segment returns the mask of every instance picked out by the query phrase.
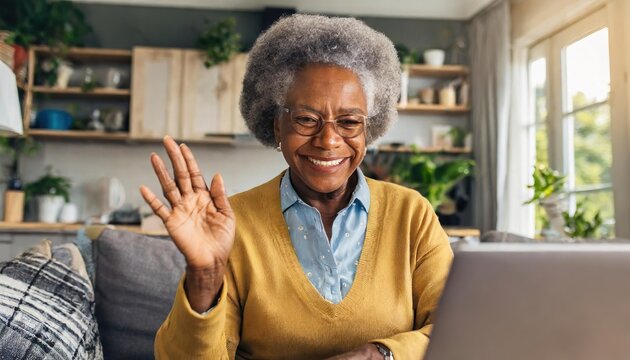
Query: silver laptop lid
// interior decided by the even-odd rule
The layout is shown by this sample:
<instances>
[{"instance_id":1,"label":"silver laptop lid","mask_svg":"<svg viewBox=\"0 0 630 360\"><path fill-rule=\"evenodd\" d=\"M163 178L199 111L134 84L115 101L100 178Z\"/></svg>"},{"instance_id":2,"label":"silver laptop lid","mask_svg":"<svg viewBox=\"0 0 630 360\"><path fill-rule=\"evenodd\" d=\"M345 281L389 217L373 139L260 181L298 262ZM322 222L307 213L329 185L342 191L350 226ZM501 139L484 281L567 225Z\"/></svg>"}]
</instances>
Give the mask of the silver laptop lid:
<instances>
[{"instance_id":1,"label":"silver laptop lid","mask_svg":"<svg viewBox=\"0 0 630 360\"><path fill-rule=\"evenodd\" d=\"M479 244L462 246L457 251L438 311L426 360L456 359L486 360L555 359L630 359L630 244Z\"/></svg>"}]
</instances>

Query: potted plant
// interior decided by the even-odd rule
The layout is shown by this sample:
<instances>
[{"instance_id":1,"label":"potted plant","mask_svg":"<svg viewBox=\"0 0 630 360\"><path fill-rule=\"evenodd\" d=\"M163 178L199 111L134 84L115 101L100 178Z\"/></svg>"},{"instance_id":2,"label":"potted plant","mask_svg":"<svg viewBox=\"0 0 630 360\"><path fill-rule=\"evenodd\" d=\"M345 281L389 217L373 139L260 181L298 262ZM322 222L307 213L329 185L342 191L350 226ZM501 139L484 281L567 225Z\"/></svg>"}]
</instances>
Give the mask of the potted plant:
<instances>
[{"instance_id":1,"label":"potted plant","mask_svg":"<svg viewBox=\"0 0 630 360\"><path fill-rule=\"evenodd\" d=\"M71 46L82 46L84 37L93 30L85 20L83 13L70 1L26 0L10 0L11 6L8 7L9 11L0 14L0 23L13 32L6 42L16 45L16 57L26 53L24 49L32 45L46 45L51 48L52 54L47 71L45 70L43 75L48 85L54 85L56 81L56 74L59 69L67 71L67 66L63 60Z\"/></svg>"},{"instance_id":2,"label":"potted plant","mask_svg":"<svg viewBox=\"0 0 630 360\"><path fill-rule=\"evenodd\" d=\"M424 154L416 153L399 157L392 167L390 173L390 181L412 188L418 191L427 198L436 211L445 200L447 192L451 190L455 185L465 177L471 174L476 162L469 159L457 159L440 163L436 163L432 157Z\"/></svg>"},{"instance_id":3,"label":"potted plant","mask_svg":"<svg viewBox=\"0 0 630 360\"><path fill-rule=\"evenodd\" d=\"M0 154L7 155L11 158L11 162L7 167L7 190L22 190L23 186L22 180L19 174L19 160L22 155L30 156L35 154L39 149L39 144L35 142L33 138L29 137L6 137L2 136L0 139Z\"/></svg>"},{"instance_id":4,"label":"potted plant","mask_svg":"<svg viewBox=\"0 0 630 360\"><path fill-rule=\"evenodd\" d=\"M599 211L596 212L592 218L588 218L584 210L584 204L581 202L576 205L576 210L572 215L567 212L563 212L563 217L566 224L565 229L565 234L570 237L576 239L582 239L595 238L599 236L599 232L603 222Z\"/></svg>"},{"instance_id":5,"label":"potted plant","mask_svg":"<svg viewBox=\"0 0 630 360\"><path fill-rule=\"evenodd\" d=\"M534 196L523 204L529 204L538 201L544 209L547 214L554 236L563 236L565 229L565 220L562 214L562 208L560 204L563 189L566 181L566 177L562 175L557 171L545 166L539 165L534 167L533 178L534 182L527 188L534 189Z\"/></svg>"},{"instance_id":6,"label":"potted plant","mask_svg":"<svg viewBox=\"0 0 630 360\"><path fill-rule=\"evenodd\" d=\"M69 201L70 180L65 177L53 175L48 167L46 174L35 181L27 184L25 187L27 201L32 198L36 199L38 207L38 221L46 223L56 223L60 210L64 203Z\"/></svg>"},{"instance_id":7,"label":"potted plant","mask_svg":"<svg viewBox=\"0 0 630 360\"><path fill-rule=\"evenodd\" d=\"M208 69L213 66L229 60L232 56L240 51L240 35L235 32L236 21L232 16L221 21L210 27L200 35L197 41L197 46L206 52L206 58L205 65Z\"/></svg>"}]
</instances>

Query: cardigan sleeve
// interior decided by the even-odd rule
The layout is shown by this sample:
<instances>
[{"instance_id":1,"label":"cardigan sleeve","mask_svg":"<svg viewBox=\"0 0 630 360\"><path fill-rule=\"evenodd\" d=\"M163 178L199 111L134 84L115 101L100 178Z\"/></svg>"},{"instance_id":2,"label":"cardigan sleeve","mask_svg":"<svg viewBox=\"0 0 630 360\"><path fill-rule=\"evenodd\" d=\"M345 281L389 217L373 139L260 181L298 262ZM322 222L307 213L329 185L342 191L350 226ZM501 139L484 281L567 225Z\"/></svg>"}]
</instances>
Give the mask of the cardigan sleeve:
<instances>
[{"instance_id":1,"label":"cardigan sleeve","mask_svg":"<svg viewBox=\"0 0 630 360\"><path fill-rule=\"evenodd\" d=\"M156 359L234 359L239 340L239 329L241 321L241 314L232 290L233 286L228 280L230 274L226 274L223 285L217 304L206 314L200 314L192 309L186 296L183 284L185 276L179 282L173 306L168 316L161 326L156 335L154 349Z\"/></svg>"},{"instance_id":2,"label":"cardigan sleeve","mask_svg":"<svg viewBox=\"0 0 630 360\"><path fill-rule=\"evenodd\" d=\"M453 253L448 238L435 214L432 210L428 210L423 217L425 224L421 224L418 234L418 256L412 276L413 298L415 306L415 313L414 330L397 334L388 338L371 340L370 343L380 343L388 347L393 353L395 360L422 359L428 346L431 330L433 326L433 317L445 284L453 257Z\"/></svg>"}]
</instances>

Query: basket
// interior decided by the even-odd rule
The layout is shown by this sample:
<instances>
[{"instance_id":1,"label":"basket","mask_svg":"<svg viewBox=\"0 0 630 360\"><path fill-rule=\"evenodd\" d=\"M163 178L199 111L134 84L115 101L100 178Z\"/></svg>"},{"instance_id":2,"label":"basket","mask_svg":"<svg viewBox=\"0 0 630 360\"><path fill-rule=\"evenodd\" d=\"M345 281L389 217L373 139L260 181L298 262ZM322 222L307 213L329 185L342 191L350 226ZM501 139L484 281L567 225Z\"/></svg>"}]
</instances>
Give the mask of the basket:
<instances>
[{"instance_id":1,"label":"basket","mask_svg":"<svg viewBox=\"0 0 630 360\"><path fill-rule=\"evenodd\" d=\"M11 33L7 31L0 31L0 60L8 65L12 70L14 67L14 49L12 45L8 45L5 41L9 37Z\"/></svg>"}]
</instances>

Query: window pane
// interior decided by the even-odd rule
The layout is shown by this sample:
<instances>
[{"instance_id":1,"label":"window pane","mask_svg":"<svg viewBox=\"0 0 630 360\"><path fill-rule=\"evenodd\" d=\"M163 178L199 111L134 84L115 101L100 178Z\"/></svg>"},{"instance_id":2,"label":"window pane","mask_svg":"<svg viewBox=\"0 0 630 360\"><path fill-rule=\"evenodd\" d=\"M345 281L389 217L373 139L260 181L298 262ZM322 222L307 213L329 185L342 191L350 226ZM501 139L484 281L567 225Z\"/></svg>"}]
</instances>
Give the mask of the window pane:
<instances>
[{"instance_id":1,"label":"window pane","mask_svg":"<svg viewBox=\"0 0 630 360\"><path fill-rule=\"evenodd\" d=\"M607 184L611 184L612 150L610 128L610 109L608 105L604 105L577 112L571 119L573 122L573 133L574 183L569 185L578 189L584 186Z\"/></svg>"},{"instance_id":2,"label":"window pane","mask_svg":"<svg viewBox=\"0 0 630 360\"><path fill-rule=\"evenodd\" d=\"M614 236L614 214L613 193L611 189L602 191L590 193L580 193L574 195L577 204L583 207L588 220L592 219L592 218L598 210L604 222L599 236L610 237Z\"/></svg>"},{"instance_id":3,"label":"window pane","mask_svg":"<svg viewBox=\"0 0 630 360\"><path fill-rule=\"evenodd\" d=\"M547 117L547 107L546 84L546 58L542 58L531 62L529 71L531 99L533 100L534 115L533 122L538 123L545 122Z\"/></svg>"},{"instance_id":4,"label":"window pane","mask_svg":"<svg viewBox=\"0 0 630 360\"><path fill-rule=\"evenodd\" d=\"M548 114L547 103L547 68L547 63L545 58L539 58L529 63L529 88L530 110L530 124L534 124L529 127L530 145L536 154L530 154L530 160L540 165L548 165L548 139L546 122ZM535 235L540 235L542 230L547 227L547 217L543 208L537 202L534 206L535 226ZM533 168L534 163L527 165L530 172Z\"/></svg>"},{"instance_id":5,"label":"window pane","mask_svg":"<svg viewBox=\"0 0 630 360\"><path fill-rule=\"evenodd\" d=\"M564 53L564 61L566 73L565 84L566 96L564 109L565 113L570 112L577 108L590 104L608 99L609 93L610 76L608 44L608 29L604 28L577 41L566 47Z\"/></svg>"}]
</instances>

